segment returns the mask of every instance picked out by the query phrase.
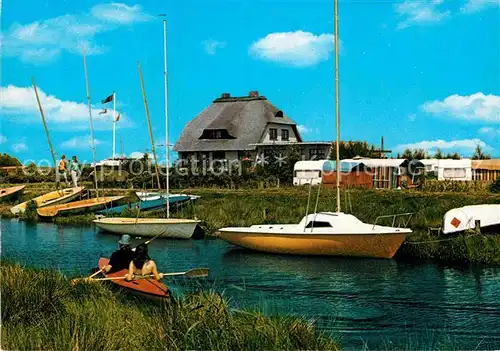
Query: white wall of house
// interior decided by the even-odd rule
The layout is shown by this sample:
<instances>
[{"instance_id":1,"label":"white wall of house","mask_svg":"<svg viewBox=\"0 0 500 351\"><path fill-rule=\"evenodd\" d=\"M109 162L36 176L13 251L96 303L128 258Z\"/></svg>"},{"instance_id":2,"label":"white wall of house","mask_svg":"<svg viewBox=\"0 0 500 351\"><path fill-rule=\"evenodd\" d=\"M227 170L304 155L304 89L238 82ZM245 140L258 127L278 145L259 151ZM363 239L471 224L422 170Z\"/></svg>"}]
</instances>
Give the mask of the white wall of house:
<instances>
[{"instance_id":1,"label":"white wall of house","mask_svg":"<svg viewBox=\"0 0 500 351\"><path fill-rule=\"evenodd\" d=\"M297 137L291 125L282 125L271 123L269 123L266 127L260 142L263 143L268 143L273 142L278 143L282 141L282 134L281 130L288 130L289 137L288 142L295 142L297 141ZM270 129L273 129L271 128L277 129L277 140L271 140L270 137Z\"/></svg>"},{"instance_id":2,"label":"white wall of house","mask_svg":"<svg viewBox=\"0 0 500 351\"><path fill-rule=\"evenodd\" d=\"M438 180L462 180L460 181L472 180L472 163L471 159L451 160L453 159L440 159L438 163Z\"/></svg>"}]
</instances>

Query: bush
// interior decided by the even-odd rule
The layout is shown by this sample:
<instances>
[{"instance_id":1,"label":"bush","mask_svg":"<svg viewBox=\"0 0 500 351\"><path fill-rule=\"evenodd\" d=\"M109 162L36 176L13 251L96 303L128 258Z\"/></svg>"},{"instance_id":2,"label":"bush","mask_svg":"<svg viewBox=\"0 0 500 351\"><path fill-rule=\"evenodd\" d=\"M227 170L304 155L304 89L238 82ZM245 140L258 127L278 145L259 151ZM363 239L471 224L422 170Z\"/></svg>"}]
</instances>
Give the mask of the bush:
<instances>
[{"instance_id":1,"label":"bush","mask_svg":"<svg viewBox=\"0 0 500 351\"><path fill-rule=\"evenodd\" d=\"M490 191L494 193L500 193L500 177L496 177L498 178L490 185Z\"/></svg>"}]
</instances>

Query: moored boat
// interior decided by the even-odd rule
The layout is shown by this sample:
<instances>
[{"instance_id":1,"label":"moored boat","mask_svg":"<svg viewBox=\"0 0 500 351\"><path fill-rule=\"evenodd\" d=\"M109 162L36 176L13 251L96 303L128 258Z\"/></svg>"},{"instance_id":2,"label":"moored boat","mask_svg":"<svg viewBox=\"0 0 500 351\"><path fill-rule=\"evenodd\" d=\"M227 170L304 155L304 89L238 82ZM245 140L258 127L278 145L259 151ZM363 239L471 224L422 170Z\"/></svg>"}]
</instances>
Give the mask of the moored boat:
<instances>
[{"instance_id":1,"label":"moored boat","mask_svg":"<svg viewBox=\"0 0 500 351\"><path fill-rule=\"evenodd\" d=\"M7 201L11 201L19 197L22 193L25 187L25 185L20 185L22 186L16 186L0 189L0 202Z\"/></svg>"},{"instance_id":2,"label":"moored boat","mask_svg":"<svg viewBox=\"0 0 500 351\"><path fill-rule=\"evenodd\" d=\"M38 216L44 218L51 218L55 216L63 214L63 215L84 213L85 212L94 212L102 209L112 205L113 202L116 202L124 198L124 196L108 196L106 197L101 197L88 199L57 205L50 206L37 209Z\"/></svg>"},{"instance_id":3,"label":"moored boat","mask_svg":"<svg viewBox=\"0 0 500 351\"><path fill-rule=\"evenodd\" d=\"M130 203L105 209L98 212L100 214L106 215L121 214L124 210L131 209L139 209L142 211L146 211L158 209L165 207L167 203L167 199L164 197L160 197L157 199L147 200L139 201L141 202ZM169 195L168 200L170 206L189 200L189 196L185 195Z\"/></svg>"},{"instance_id":4,"label":"moored boat","mask_svg":"<svg viewBox=\"0 0 500 351\"><path fill-rule=\"evenodd\" d=\"M411 229L390 227L368 224L362 222L354 216L338 212L322 212L306 215L299 224L278 224L254 225L250 227L243 227L223 228L219 229L219 238L236 245L249 249L265 252L282 254L348 256L382 258L392 258L405 239L407 234L411 233Z\"/></svg>"},{"instance_id":5,"label":"moored boat","mask_svg":"<svg viewBox=\"0 0 500 351\"><path fill-rule=\"evenodd\" d=\"M14 214L21 214L25 212L27 205L29 201L34 201L38 208L59 204L61 204L72 201L80 196L81 192L86 188L82 187L73 187L75 188L70 188L53 191L32 199L17 205L11 208L11 212Z\"/></svg>"},{"instance_id":6,"label":"moored boat","mask_svg":"<svg viewBox=\"0 0 500 351\"><path fill-rule=\"evenodd\" d=\"M157 192L149 192L139 191L137 192L136 193L137 197L142 201L158 200L159 199L167 197L167 195L163 193ZM169 194L168 197L184 196L188 196L190 200L196 200L200 198L201 197L196 195L180 194Z\"/></svg>"},{"instance_id":7,"label":"moored boat","mask_svg":"<svg viewBox=\"0 0 500 351\"><path fill-rule=\"evenodd\" d=\"M130 281L127 281L123 279L117 280L109 280L129 292L142 296L156 299L167 300L169 299L171 295L168 287L164 284L154 279L147 279L143 278ZM106 278L114 278L123 277L127 274L127 270L125 269L109 274L105 274ZM107 258L101 257L98 262L98 266L100 269L107 265L110 260Z\"/></svg>"},{"instance_id":8,"label":"moored boat","mask_svg":"<svg viewBox=\"0 0 500 351\"><path fill-rule=\"evenodd\" d=\"M198 220L188 219L166 218L115 218L109 217L111 218L101 218L93 221L96 225L96 226L105 231L118 234L126 234L144 237L153 237L158 235L164 238L189 239L191 238L199 222Z\"/></svg>"},{"instance_id":9,"label":"moored boat","mask_svg":"<svg viewBox=\"0 0 500 351\"><path fill-rule=\"evenodd\" d=\"M482 231L491 231L500 233L500 204L487 204L483 205L478 205L466 206L450 210L444 215L442 232L445 234L459 233L467 230L478 229Z\"/></svg>"}]
</instances>

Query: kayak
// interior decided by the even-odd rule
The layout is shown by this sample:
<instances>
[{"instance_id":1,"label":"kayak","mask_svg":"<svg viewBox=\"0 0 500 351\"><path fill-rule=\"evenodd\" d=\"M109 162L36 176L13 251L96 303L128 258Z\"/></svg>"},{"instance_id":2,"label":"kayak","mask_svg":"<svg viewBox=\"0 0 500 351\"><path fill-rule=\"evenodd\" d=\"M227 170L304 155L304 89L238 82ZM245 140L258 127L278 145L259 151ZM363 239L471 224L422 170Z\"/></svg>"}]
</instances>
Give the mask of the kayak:
<instances>
[{"instance_id":1,"label":"kayak","mask_svg":"<svg viewBox=\"0 0 500 351\"><path fill-rule=\"evenodd\" d=\"M111 282L132 293L142 296L155 299L166 300L170 298L170 292L167 286L159 281L152 279L139 279L131 281L127 281L124 279L120 280L110 280ZM125 269L109 274L105 274L106 278L119 277L123 277L128 273L127 269ZM109 258L100 257L98 264L98 266L100 269L109 263Z\"/></svg>"}]
</instances>

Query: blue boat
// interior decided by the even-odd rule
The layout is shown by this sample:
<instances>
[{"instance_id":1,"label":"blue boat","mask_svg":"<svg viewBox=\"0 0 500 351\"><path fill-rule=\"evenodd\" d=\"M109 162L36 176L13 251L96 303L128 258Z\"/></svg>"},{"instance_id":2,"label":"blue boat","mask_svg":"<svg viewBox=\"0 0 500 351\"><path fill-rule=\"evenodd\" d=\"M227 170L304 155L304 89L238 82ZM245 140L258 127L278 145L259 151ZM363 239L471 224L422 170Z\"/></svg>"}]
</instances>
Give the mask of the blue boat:
<instances>
[{"instance_id":1,"label":"blue boat","mask_svg":"<svg viewBox=\"0 0 500 351\"><path fill-rule=\"evenodd\" d=\"M110 208L97 212L98 214L107 215L112 215L121 214L124 210L129 209L139 209L142 211L146 211L158 209L165 207L167 203L167 197L161 197L158 199L136 202ZM191 198L187 195L171 195L168 199L170 206L189 200Z\"/></svg>"}]
</instances>

